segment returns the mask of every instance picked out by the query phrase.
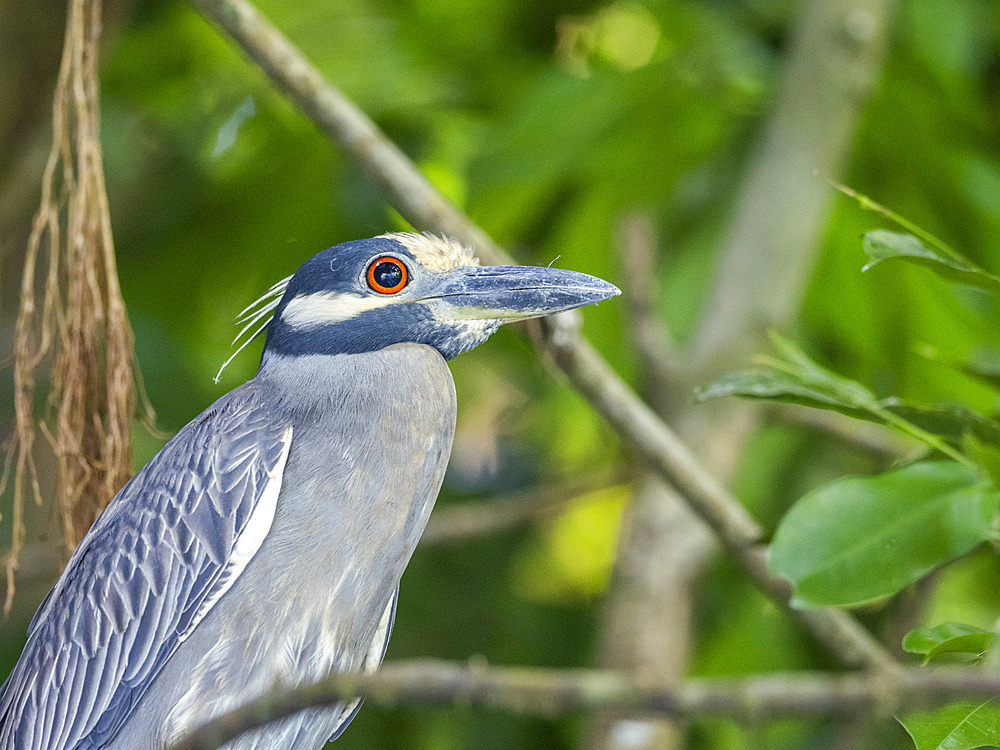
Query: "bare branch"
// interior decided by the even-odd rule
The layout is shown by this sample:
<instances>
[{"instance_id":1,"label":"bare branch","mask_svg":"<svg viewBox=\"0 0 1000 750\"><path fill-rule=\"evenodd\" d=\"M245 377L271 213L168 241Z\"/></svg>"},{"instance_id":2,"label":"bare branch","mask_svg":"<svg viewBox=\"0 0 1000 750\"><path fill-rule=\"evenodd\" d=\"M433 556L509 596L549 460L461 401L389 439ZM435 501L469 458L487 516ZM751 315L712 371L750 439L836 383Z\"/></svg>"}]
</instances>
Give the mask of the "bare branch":
<instances>
[{"instance_id":1,"label":"bare branch","mask_svg":"<svg viewBox=\"0 0 1000 750\"><path fill-rule=\"evenodd\" d=\"M621 472L606 472L599 476L589 476L546 486L542 486L480 502L470 502L436 508L420 540L420 546L452 543L472 538L492 536L498 532L512 528L537 518L555 514L572 504L581 500L581 496L625 483L626 479Z\"/></svg>"},{"instance_id":2,"label":"bare branch","mask_svg":"<svg viewBox=\"0 0 1000 750\"><path fill-rule=\"evenodd\" d=\"M359 167L380 182L391 202L412 224L452 235L476 248L485 261L492 263L509 262L509 258L485 233L437 191L402 152L345 96L328 83L300 52L246 0L191 0L192 4L221 27L321 129L356 161ZM787 606L787 586L767 574L759 527L743 507L709 475L665 423L661 422L587 342L570 331L565 315L550 318L545 346L598 411L604 415L625 440L631 441L722 539L724 543L768 595ZM891 669L894 662L887 652L847 614L827 609L808 614L789 609L819 640L848 665Z\"/></svg>"},{"instance_id":3,"label":"bare branch","mask_svg":"<svg viewBox=\"0 0 1000 750\"><path fill-rule=\"evenodd\" d=\"M789 717L828 717L850 720L863 716L885 719L898 712L929 708L962 698L988 698L1000 694L1000 674L974 669L945 669L934 671L910 667L898 673L833 675L815 672L792 672L736 679L693 679L675 687L664 687L622 672L598 670L561 670L496 667L474 662L464 664L429 660L389 662L372 674L336 674L314 684L264 696L207 723L173 746L172 750L209 750L220 746L244 732L311 707L332 705L359 696L383 706L406 704L433 705L468 705L505 710L519 714L550 717L573 711L603 710L660 715L676 718L713 715L750 723Z\"/></svg>"}]
</instances>

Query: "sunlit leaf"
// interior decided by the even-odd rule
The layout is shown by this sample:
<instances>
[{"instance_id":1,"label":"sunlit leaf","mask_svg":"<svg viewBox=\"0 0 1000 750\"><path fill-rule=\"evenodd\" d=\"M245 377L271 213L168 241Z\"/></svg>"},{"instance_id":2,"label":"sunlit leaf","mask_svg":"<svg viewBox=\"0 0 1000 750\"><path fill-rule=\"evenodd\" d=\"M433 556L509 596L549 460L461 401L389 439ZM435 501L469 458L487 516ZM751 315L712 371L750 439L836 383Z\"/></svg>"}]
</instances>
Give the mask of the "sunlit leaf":
<instances>
[{"instance_id":1,"label":"sunlit leaf","mask_svg":"<svg viewBox=\"0 0 1000 750\"><path fill-rule=\"evenodd\" d=\"M779 524L771 547L770 572L793 582L796 602L802 606L851 605L891 594L920 579L936 567L966 553L981 542L993 538L991 523L1000 502L1000 494L992 485L980 479L975 470L958 463L941 461L917 463L876 477L842 479L812 491L795 504Z\"/></svg>"},{"instance_id":2,"label":"sunlit leaf","mask_svg":"<svg viewBox=\"0 0 1000 750\"><path fill-rule=\"evenodd\" d=\"M978 627L962 623L947 622L933 627L919 628L909 631L902 640L903 651L924 656L924 663L946 655L955 656L960 655L971 661L978 660L987 650L998 634Z\"/></svg>"},{"instance_id":3,"label":"sunlit leaf","mask_svg":"<svg viewBox=\"0 0 1000 750\"><path fill-rule=\"evenodd\" d=\"M897 259L927 267L945 279L982 288L994 292L1000 292L1000 277L993 275L957 254L947 254L939 250L930 248L913 235L879 229L866 233L864 237L864 248L870 259L862 270L867 270L884 260Z\"/></svg>"},{"instance_id":4,"label":"sunlit leaf","mask_svg":"<svg viewBox=\"0 0 1000 750\"><path fill-rule=\"evenodd\" d=\"M994 747L1000 739L1000 708L994 698L983 702L959 702L930 711L918 713L899 718L900 722L911 736L917 750L964 750L983 747Z\"/></svg>"}]
</instances>

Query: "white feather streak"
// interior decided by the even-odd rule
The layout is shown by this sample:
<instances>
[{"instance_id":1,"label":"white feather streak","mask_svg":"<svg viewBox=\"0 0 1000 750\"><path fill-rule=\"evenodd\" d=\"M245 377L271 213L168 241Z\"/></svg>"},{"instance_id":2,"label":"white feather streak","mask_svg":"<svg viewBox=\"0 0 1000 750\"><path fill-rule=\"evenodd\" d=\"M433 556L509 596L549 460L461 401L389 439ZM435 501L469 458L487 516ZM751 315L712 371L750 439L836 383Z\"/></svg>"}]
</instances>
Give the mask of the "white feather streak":
<instances>
[{"instance_id":1,"label":"white feather streak","mask_svg":"<svg viewBox=\"0 0 1000 750\"><path fill-rule=\"evenodd\" d=\"M363 660L361 667L363 672L374 672L381 663L383 651L389 636L389 631L396 593L390 599L384 611L377 630L368 651Z\"/></svg>"},{"instance_id":2,"label":"white feather streak","mask_svg":"<svg viewBox=\"0 0 1000 750\"><path fill-rule=\"evenodd\" d=\"M296 297L288 302L282 313L282 321L296 328L333 324L348 320L364 312L380 308L398 302L392 295L375 295L367 296L351 293L339 293L327 291L322 291Z\"/></svg>"},{"instance_id":3,"label":"white feather streak","mask_svg":"<svg viewBox=\"0 0 1000 750\"><path fill-rule=\"evenodd\" d=\"M275 515L277 500L281 487L284 469L289 452L292 438L292 426L285 429L281 439L283 447L275 465L270 471L255 505L244 527L235 540L231 554L225 566L220 572L209 594L201 604L185 631L179 635L179 642L186 640L198 625L219 600L232 586L243 572L250 561L260 548L271 527Z\"/></svg>"},{"instance_id":4,"label":"white feather streak","mask_svg":"<svg viewBox=\"0 0 1000 750\"><path fill-rule=\"evenodd\" d=\"M256 300L246 307L237 317L237 325L244 325L231 344L236 345L251 327L263 318L264 322L251 333L226 360L222 365L214 378L214 382L218 383L224 370L243 349L265 330L272 318L270 314L278 306L292 276L288 276L272 285L269 289Z\"/></svg>"}]
</instances>

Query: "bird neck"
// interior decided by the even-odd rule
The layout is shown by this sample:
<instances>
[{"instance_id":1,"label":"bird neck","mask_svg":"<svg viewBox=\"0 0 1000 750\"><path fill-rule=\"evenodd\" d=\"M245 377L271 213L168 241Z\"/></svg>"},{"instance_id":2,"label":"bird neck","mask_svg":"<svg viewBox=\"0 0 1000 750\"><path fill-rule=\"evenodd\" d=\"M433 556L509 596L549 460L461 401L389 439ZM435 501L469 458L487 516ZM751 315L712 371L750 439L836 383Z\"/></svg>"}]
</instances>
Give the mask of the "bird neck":
<instances>
[{"instance_id":1,"label":"bird neck","mask_svg":"<svg viewBox=\"0 0 1000 750\"><path fill-rule=\"evenodd\" d=\"M401 401L413 399L417 380L421 387L431 387L438 391L447 390L454 402L454 386L447 363L435 348L423 344L404 343L391 345L376 351L351 354L318 354L286 355L271 351L265 351L255 379L260 387L267 389L275 405L290 412L294 418L298 412L329 408L332 403L352 404L370 402L373 393L394 392Z\"/></svg>"},{"instance_id":2,"label":"bird neck","mask_svg":"<svg viewBox=\"0 0 1000 750\"><path fill-rule=\"evenodd\" d=\"M324 322L322 318L330 312L322 309L298 313L300 319L296 321L295 316L288 313L288 307L299 301L294 299L279 306L268 326L264 349L265 354L270 352L287 357L310 355L356 354L376 351L395 344L417 341L424 343L421 332L433 333L435 326L433 315L423 304L394 304L386 308L362 309L348 313L341 310L336 314L346 316L334 322ZM358 304L358 299L344 305L348 311L351 304Z\"/></svg>"}]
</instances>

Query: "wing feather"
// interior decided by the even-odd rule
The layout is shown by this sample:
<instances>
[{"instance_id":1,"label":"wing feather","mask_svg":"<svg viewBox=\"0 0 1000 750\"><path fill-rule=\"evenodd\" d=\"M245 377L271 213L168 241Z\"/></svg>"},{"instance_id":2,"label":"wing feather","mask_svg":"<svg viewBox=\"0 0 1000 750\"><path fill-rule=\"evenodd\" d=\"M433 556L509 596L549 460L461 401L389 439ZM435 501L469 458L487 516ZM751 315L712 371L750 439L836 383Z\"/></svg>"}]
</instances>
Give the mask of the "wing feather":
<instances>
[{"instance_id":1,"label":"wing feather","mask_svg":"<svg viewBox=\"0 0 1000 750\"><path fill-rule=\"evenodd\" d=\"M385 656L393 627L398 599L398 587L388 602L368 652L362 664L362 670L366 672L372 672L376 670ZM333 742L343 733L360 710L362 703L361 698L345 705L331 736L329 737L328 742Z\"/></svg>"},{"instance_id":2,"label":"wing feather","mask_svg":"<svg viewBox=\"0 0 1000 750\"><path fill-rule=\"evenodd\" d=\"M175 436L116 496L75 552L60 579L33 618L25 651L0 691L0 750L25 747L52 748L98 747L112 739L170 656L235 582L270 530L291 440L291 427L270 421L252 381L224 397Z\"/></svg>"}]
</instances>

